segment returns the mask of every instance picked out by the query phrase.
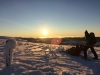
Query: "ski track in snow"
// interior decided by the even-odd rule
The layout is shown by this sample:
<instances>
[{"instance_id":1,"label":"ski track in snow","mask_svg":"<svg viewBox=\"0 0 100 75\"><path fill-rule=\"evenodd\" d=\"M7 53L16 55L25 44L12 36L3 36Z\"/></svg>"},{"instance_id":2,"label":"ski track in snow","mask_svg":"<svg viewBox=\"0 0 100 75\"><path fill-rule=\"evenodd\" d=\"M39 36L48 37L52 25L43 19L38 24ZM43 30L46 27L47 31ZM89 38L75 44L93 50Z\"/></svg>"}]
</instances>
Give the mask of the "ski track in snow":
<instances>
[{"instance_id":1,"label":"ski track in snow","mask_svg":"<svg viewBox=\"0 0 100 75\"><path fill-rule=\"evenodd\" d=\"M13 65L12 63L11 67L6 68L5 65L5 58L3 53L3 49L2 49L5 43L3 42L6 40L0 40L0 75L100 75L100 60L90 60L90 61L83 60L81 57L72 56L68 54L59 52L58 50L60 50L64 48L65 49L72 47L71 45L61 45L63 46L57 45L44 44L38 43L26 42L18 41L18 45L16 47L14 51L13 60ZM100 47L95 47L96 50L99 57L99 59L100 59ZM93 55L89 49L88 53L88 57L93 57Z\"/></svg>"}]
</instances>

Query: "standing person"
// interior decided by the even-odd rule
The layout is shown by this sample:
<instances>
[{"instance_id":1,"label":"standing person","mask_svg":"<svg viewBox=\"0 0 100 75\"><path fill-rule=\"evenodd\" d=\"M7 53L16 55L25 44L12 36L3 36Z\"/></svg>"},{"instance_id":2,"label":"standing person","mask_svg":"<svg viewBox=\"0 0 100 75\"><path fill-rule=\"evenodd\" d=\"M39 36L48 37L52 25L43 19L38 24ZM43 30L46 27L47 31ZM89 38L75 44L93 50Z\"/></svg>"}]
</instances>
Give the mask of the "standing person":
<instances>
[{"instance_id":1,"label":"standing person","mask_svg":"<svg viewBox=\"0 0 100 75\"><path fill-rule=\"evenodd\" d=\"M95 50L94 49L93 44L94 46L93 40L87 30L85 32L85 38L86 44L84 48L84 52L83 50L84 54L84 59L87 59L87 49L88 51L89 47L94 55L94 58L92 59L96 59L94 60L98 59L98 56Z\"/></svg>"}]
</instances>

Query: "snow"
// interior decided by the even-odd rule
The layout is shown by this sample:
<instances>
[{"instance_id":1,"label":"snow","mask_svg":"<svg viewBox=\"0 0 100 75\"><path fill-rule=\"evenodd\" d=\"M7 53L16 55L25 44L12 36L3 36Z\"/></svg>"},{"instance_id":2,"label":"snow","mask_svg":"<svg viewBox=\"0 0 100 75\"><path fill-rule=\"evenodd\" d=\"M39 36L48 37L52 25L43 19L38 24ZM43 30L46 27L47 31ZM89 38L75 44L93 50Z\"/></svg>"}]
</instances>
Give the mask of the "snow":
<instances>
[{"instance_id":1,"label":"snow","mask_svg":"<svg viewBox=\"0 0 100 75\"><path fill-rule=\"evenodd\" d=\"M100 75L100 60L94 60L87 61L81 58L81 57L74 56L68 55L70 54L59 52L62 50L68 49L69 48L73 46L74 45L53 45L49 44L35 43L29 42L22 40L17 40L17 44L18 43L15 49L14 48L13 63L10 67L5 67L5 57L3 51L3 50L5 43L5 39L1 39L0 42L0 75ZM98 55L99 59L100 59L100 47L94 47ZM88 51L88 57L91 58L93 57L93 55L89 49ZM83 54L82 52L81 54Z\"/></svg>"}]
</instances>

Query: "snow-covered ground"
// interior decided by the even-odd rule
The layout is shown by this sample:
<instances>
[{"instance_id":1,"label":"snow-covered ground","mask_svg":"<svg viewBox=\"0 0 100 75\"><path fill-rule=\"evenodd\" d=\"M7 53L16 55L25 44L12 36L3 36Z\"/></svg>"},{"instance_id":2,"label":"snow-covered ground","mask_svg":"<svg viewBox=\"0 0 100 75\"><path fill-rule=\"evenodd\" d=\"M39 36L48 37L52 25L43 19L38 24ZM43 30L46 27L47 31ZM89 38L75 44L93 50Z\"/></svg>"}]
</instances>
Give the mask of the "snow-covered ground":
<instances>
[{"instance_id":1,"label":"snow-covered ground","mask_svg":"<svg viewBox=\"0 0 100 75\"><path fill-rule=\"evenodd\" d=\"M13 65L12 63L11 67L5 67L5 57L3 52L3 48L5 44L5 40L1 39L0 42L0 75L100 75L100 60L95 60L91 60L87 61L81 58L82 57L72 56L68 54L59 52L59 50L67 49L71 47L73 46L71 45L53 45L47 44L35 43L23 41L21 40L17 41L18 44L15 49L13 57ZM99 59L100 59L100 47L95 47L95 49L99 57ZM94 57L90 50L88 50L88 57L90 58Z\"/></svg>"}]
</instances>

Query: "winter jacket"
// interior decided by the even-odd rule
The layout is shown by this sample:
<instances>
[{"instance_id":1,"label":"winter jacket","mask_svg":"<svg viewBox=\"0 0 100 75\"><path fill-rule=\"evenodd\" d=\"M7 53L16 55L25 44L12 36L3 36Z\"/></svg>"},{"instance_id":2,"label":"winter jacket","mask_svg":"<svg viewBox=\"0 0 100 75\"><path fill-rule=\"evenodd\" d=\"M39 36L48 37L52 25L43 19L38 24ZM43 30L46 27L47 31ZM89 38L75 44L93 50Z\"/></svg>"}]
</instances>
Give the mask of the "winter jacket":
<instances>
[{"instance_id":1,"label":"winter jacket","mask_svg":"<svg viewBox=\"0 0 100 75\"><path fill-rule=\"evenodd\" d=\"M89 34L85 34L86 45L87 44L89 45L93 43L91 43L91 38Z\"/></svg>"}]
</instances>

